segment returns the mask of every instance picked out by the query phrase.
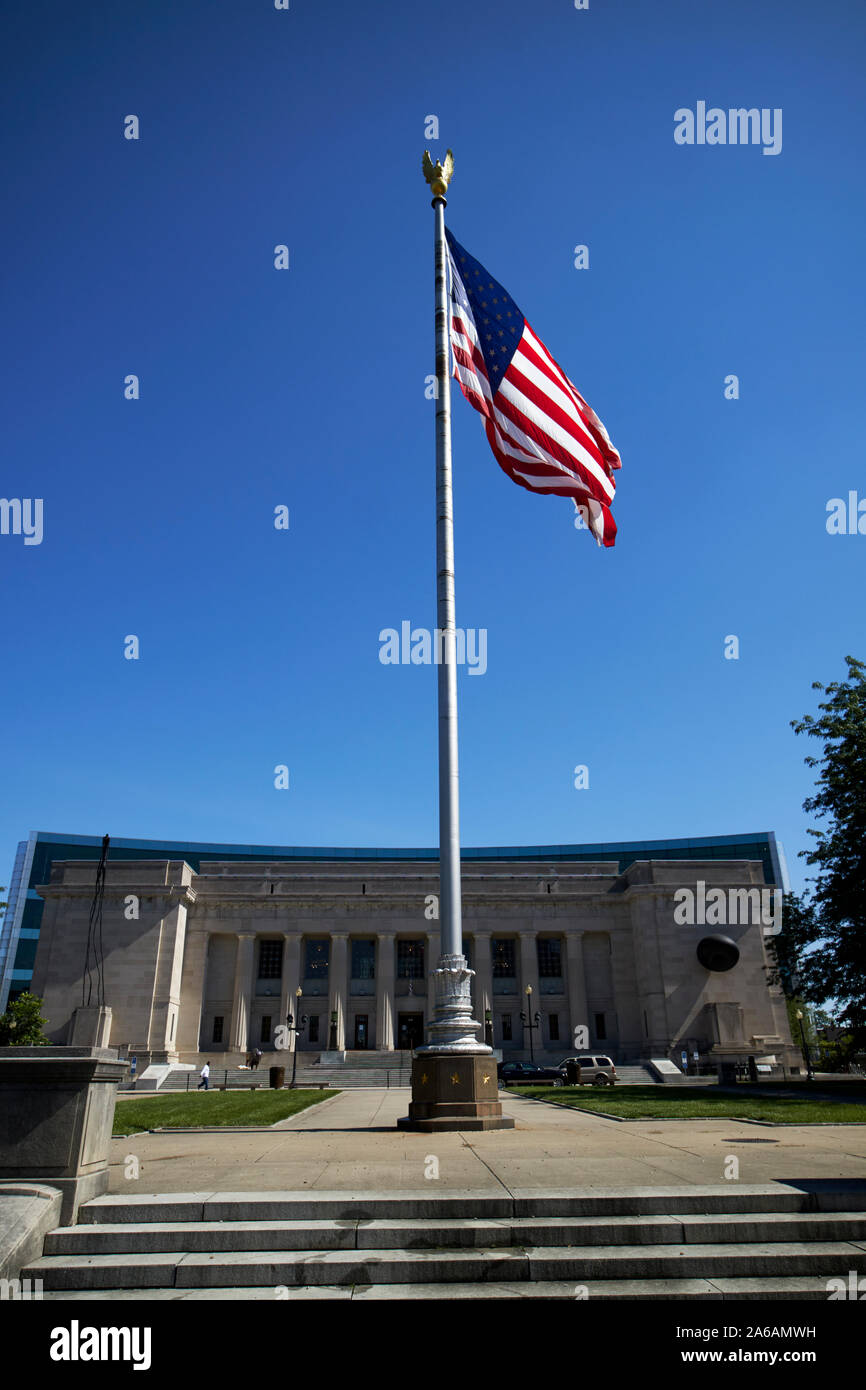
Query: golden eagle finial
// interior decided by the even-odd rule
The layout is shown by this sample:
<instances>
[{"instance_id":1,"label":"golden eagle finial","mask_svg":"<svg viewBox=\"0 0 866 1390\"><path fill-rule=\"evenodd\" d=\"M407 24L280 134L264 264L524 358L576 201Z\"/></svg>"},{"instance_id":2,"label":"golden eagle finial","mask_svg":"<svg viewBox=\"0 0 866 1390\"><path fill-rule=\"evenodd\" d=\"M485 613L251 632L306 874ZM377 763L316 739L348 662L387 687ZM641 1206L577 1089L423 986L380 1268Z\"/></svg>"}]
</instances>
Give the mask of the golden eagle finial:
<instances>
[{"instance_id":1,"label":"golden eagle finial","mask_svg":"<svg viewBox=\"0 0 866 1390\"><path fill-rule=\"evenodd\" d=\"M454 163L452 151L448 148L444 162L439 161L433 162L430 155L426 149L422 159L422 169L425 178L431 188L434 197L444 197L447 188L453 174Z\"/></svg>"}]
</instances>

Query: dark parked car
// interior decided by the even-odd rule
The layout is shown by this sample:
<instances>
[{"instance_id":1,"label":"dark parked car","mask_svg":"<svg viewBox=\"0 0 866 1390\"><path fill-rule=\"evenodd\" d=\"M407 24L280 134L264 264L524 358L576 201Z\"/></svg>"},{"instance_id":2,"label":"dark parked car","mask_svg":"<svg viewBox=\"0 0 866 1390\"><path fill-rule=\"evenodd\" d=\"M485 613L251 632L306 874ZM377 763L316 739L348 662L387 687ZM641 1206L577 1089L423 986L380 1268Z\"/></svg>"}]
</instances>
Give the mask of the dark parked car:
<instances>
[{"instance_id":1,"label":"dark parked car","mask_svg":"<svg viewBox=\"0 0 866 1390\"><path fill-rule=\"evenodd\" d=\"M515 1061L498 1064L497 1072L500 1085L506 1086L518 1084L528 1085L543 1084L550 1084L556 1086L563 1086L563 1075L557 1067L547 1067L532 1063Z\"/></svg>"}]
</instances>

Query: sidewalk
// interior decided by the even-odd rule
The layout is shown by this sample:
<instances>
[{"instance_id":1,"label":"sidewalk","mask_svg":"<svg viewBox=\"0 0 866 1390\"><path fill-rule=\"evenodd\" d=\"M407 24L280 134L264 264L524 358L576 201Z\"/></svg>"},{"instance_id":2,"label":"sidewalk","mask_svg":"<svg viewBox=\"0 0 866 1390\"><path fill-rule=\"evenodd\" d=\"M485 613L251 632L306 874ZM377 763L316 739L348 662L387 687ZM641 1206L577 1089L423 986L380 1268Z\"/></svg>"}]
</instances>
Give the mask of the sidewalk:
<instances>
[{"instance_id":1,"label":"sidewalk","mask_svg":"<svg viewBox=\"0 0 866 1390\"><path fill-rule=\"evenodd\" d=\"M345 1091L267 1130L189 1132L135 1135L112 1140L109 1193L133 1194L216 1191L404 1191L429 1187L495 1192L517 1188L619 1187L722 1184L730 1155L739 1159L739 1181L750 1184L799 1179L866 1179L866 1125L767 1127L736 1120L646 1121L624 1123L514 1096L503 1098L503 1112L517 1121L513 1130L432 1135L398 1132L395 1121L407 1112L410 1090L381 1089ZM125 1178L130 1154L138 1158L138 1179Z\"/></svg>"}]
</instances>

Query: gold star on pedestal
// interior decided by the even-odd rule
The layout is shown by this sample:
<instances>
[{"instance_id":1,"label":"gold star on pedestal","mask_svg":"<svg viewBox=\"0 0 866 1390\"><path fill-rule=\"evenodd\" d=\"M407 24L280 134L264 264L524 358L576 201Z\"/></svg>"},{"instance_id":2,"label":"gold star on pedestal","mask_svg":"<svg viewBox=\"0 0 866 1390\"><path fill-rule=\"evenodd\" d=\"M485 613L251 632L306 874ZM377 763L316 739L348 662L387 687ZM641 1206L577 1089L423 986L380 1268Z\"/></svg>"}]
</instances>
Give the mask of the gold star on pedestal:
<instances>
[{"instance_id":1,"label":"gold star on pedestal","mask_svg":"<svg viewBox=\"0 0 866 1390\"><path fill-rule=\"evenodd\" d=\"M426 1073L421 1075L421 1081L422 1085L426 1085L428 1081L428 1077Z\"/></svg>"},{"instance_id":2,"label":"gold star on pedestal","mask_svg":"<svg viewBox=\"0 0 866 1390\"><path fill-rule=\"evenodd\" d=\"M490 1083L491 1077L488 1073L482 1076L482 1082L485 1086Z\"/></svg>"},{"instance_id":3,"label":"gold star on pedestal","mask_svg":"<svg viewBox=\"0 0 866 1390\"><path fill-rule=\"evenodd\" d=\"M452 1073L451 1078L451 1085L458 1085L460 1080L458 1073Z\"/></svg>"}]
</instances>

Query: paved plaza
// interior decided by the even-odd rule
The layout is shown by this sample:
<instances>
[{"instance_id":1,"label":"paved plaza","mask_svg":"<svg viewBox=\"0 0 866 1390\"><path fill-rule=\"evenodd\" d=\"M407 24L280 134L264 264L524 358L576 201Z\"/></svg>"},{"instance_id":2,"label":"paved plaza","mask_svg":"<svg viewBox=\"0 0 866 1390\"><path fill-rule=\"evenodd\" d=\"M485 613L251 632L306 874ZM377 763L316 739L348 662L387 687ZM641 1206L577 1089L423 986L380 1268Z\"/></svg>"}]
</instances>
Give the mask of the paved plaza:
<instances>
[{"instance_id":1,"label":"paved plaza","mask_svg":"<svg viewBox=\"0 0 866 1390\"><path fill-rule=\"evenodd\" d=\"M750 1184L809 1179L866 1179L866 1125L777 1126L722 1119L623 1122L524 1098L502 1095L503 1113L515 1118L514 1130L431 1135L399 1132L395 1121L407 1112L410 1090L360 1089L343 1092L269 1128L133 1134L112 1142L109 1192L126 1194L220 1191L374 1191L382 1193L449 1189L494 1193L516 1189L700 1185L719 1185L729 1180L726 1168L730 1155L739 1159L739 1182ZM210 1095L200 1092L204 1124ZM130 1154L138 1160L138 1178L127 1177L137 1167L126 1160Z\"/></svg>"}]
</instances>

